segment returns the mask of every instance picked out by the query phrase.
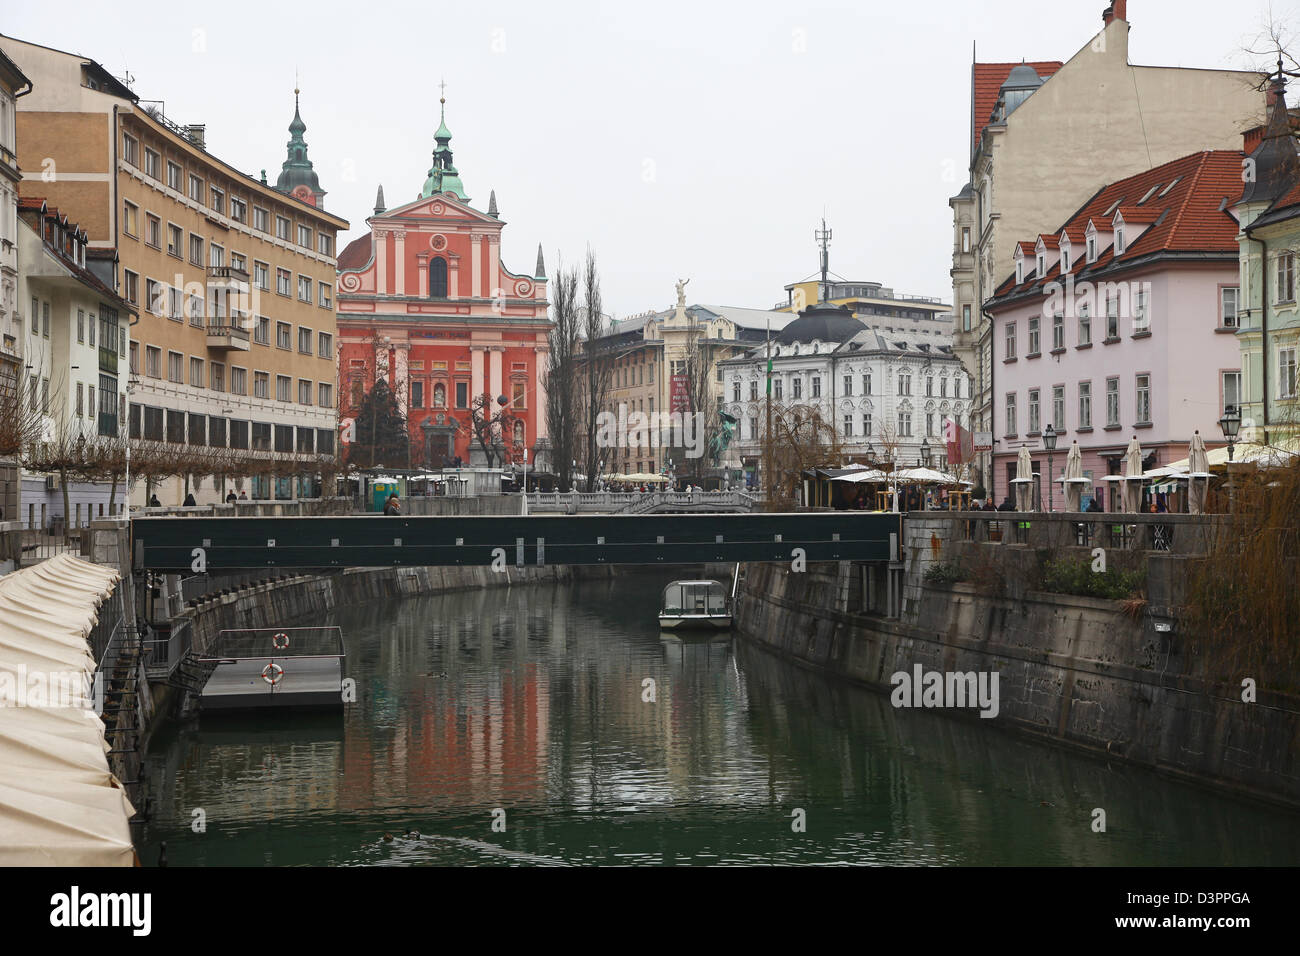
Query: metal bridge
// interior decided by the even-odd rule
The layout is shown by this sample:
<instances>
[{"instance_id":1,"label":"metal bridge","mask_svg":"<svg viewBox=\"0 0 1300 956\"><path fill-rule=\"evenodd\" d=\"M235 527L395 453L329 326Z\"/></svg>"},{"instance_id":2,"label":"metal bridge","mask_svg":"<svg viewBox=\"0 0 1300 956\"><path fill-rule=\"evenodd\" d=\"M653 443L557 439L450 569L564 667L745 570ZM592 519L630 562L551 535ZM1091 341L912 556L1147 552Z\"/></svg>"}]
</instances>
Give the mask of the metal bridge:
<instances>
[{"instance_id":1,"label":"metal bridge","mask_svg":"<svg viewBox=\"0 0 1300 956\"><path fill-rule=\"evenodd\" d=\"M133 569L168 573L217 572L241 569L411 566L627 565L682 564L759 561L889 561L901 540L901 515L846 511L829 513L424 517L345 516L299 517L138 517L131 520Z\"/></svg>"}]
</instances>

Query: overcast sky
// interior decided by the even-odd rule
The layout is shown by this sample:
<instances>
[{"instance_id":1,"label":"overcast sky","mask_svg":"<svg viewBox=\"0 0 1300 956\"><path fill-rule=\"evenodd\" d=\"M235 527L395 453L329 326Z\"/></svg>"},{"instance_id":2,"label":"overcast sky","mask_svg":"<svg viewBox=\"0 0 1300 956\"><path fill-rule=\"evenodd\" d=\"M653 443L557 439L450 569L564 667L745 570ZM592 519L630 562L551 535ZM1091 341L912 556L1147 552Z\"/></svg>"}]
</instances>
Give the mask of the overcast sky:
<instances>
[{"instance_id":1,"label":"overcast sky","mask_svg":"<svg viewBox=\"0 0 1300 956\"><path fill-rule=\"evenodd\" d=\"M541 3L224 2L182 3L27 3L8 6L3 32L98 60L117 76L129 71L141 99L163 99L170 119L207 125L208 149L240 169L274 179L284 158L297 68L308 146L331 211L353 223L347 239L360 234L381 182L390 207L416 197L425 177L438 121L438 82L444 77L454 157L473 205L484 211L495 188L505 228L501 255L508 269L531 274L539 241L544 246L548 271L594 247L601 267L606 311L622 316L672 304L676 277L691 277L688 300L767 309L784 297L783 286L818 269L813 234L824 211L833 233L830 268L846 278L881 281L901 293L950 297L951 213L946 201L966 181L972 42L981 60L1068 60L1100 27L1104 1L767 2ZM1129 0L1130 59L1139 64L1243 68L1255 62L1244 52L1266 23L1269 0ZM1295 32L1298 6L1273 0L1273 13Z\"/></svg>"}]
</instances>

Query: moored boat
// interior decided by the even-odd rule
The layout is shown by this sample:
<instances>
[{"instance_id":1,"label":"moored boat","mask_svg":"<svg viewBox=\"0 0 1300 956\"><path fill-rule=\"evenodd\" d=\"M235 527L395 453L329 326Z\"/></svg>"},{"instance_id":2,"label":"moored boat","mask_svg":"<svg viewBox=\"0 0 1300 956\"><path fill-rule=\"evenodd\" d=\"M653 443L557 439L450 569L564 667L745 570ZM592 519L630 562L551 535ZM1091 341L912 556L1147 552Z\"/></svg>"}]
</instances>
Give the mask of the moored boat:
<instances>
[{"instance_id":1,"label":"moored boat","mask_svg":"<svg viewBox=\"0 0 1300 956\"><path fill-rule=\"evenodd\" d=\"M730 629L732 622L731 606L724 585L716 580L680 580L671 582L664 590L662 608L658 615L661 629L668 630L690 628L701 628L719 630Z\"/></svg>"}]
</instances>

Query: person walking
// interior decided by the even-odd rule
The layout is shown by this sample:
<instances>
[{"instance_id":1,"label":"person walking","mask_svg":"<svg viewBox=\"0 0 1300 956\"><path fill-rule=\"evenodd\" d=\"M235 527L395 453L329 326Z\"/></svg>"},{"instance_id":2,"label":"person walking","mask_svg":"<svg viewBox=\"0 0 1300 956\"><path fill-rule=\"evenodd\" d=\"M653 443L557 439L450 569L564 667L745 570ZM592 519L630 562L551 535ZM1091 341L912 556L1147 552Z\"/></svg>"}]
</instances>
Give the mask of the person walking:
<instances>
[{"instance_id":1,"label":"person walking","mask_svg":"<svg viewBox=\"0 0 1300 956\"><path fill-rule=\"evenodd\" d=\"M227 495L225 499L227 504L235 503L238 500L235 493L232 489Z\"/></svg>"},{"instance_id":2,"label":"person walking","mask_svg":"<svg viewBox=\"0 0 1300 956\"><path fill-rule=\"evenodd\" d=\"M398 497L396 493L391 493L384 507L383 514L387 516L400 516L401 512Z\"/></svg>"},{"instance_id":3,"label":"person walking","mask_svg":"<svg viewBox=\"0 0 1300 956\"><path fill-rule=\"evenodd\" d=\"M183 507L191 507L196 506L196 501L192 492L186 494L186 496L183 502Z\"/></svg>"},{"instance_id":4,"label":"person walking","mask_svg":"<svg viewBox=\"0 0 1300 956\"><path fill-rule=\"evenodd\" d=\"M161 507L161 504L157 497L155 492L151 497L149 501L149 507Z\"/></svg>"}]
</instances>

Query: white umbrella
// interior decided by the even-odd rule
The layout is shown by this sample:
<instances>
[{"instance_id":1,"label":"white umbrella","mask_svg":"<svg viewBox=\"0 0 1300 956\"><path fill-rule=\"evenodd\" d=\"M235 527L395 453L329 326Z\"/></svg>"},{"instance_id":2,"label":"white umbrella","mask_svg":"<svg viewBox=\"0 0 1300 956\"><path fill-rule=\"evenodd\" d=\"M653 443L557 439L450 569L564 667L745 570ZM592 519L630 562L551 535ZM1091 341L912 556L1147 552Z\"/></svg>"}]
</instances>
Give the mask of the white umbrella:
<instances>
[{"instance_id":1,"label":"white umbrella","mask_svg":"<svg viewBox=\"0 0 1300 956\"><path fill-rule=\"evenodd\" d=\"M1194 433L1190 446L1188 460L1188 469L1191 474L1188 498L1188 508L1190 514L1203 514L1208 491L1209 465L1207 451L1202 437L1197 429Z\"/></svg>"},{"instance_id":2,"label":"white umbrella","mask_svg":"<svg viewBox=\"0 0 1300 956\"><path fill-rule=\"evenodd\" d=\"M1141 447L1135 434L1126 448L1125 457L1124 509L1128 513L1137 513L1140 509L1142 481L1143 475Z\"/></svg>"},{"instance_id":3,"label":"white umbrella","mask_svg":"<svg viewBox=\"0 0 1300 956\"><path fill-rule=\"evenodd\" d=\"M1065 474L1062 480L1065 486L1066 512L1078 512L1082 510L1081 502L1083 487L1090 482L1083 475L1081 450L1076 440L1072 442L1066 461Z\"/></svg>"},{"instance_id":4,"label":"white umbrella","mask_svg":"<svg viewBox=\"0 0 1300 956\"><path fill-rule=\"evenodd\" d=\"M1017 460L1017 477L1012 481L1016 486L1017 510L1023 512L1029 512L1033 510L1032 503L1032 492L1033 484L1031 455L1027 446L1021 446Z\"/></svg>"}]
</instances>

